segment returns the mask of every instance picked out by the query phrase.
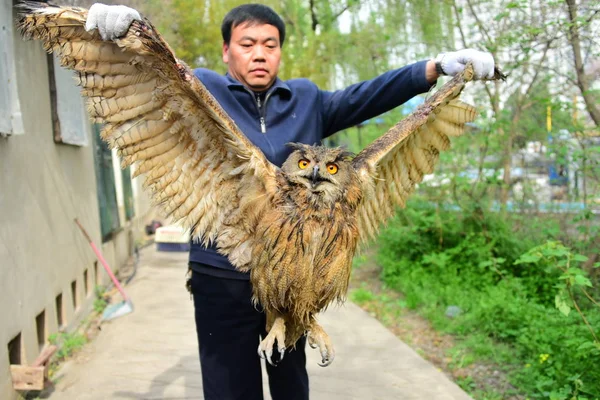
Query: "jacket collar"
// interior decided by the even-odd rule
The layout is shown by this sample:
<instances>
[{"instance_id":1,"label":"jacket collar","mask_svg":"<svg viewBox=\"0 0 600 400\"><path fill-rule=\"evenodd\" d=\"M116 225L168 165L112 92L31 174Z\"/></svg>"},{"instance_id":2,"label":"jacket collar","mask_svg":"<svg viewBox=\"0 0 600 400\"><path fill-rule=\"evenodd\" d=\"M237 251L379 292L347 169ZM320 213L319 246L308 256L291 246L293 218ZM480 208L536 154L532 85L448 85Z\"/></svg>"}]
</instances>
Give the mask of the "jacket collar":
<instances>
[{"instance_id":1,"label":"jacket collar","mask_svg":"<svg viewBox=\"0 0 600 400\"><path fill-rule=\"evenodd\" d=\"M266 91L273 93L277 91L284 91L291 95L291 90L287 84L278 77L277 77L273 85ZM228 83L228 88L240 88L246 90L242 83L234 78L227 72L225 75L227 79Z\"/></svg>"}]
</instances>

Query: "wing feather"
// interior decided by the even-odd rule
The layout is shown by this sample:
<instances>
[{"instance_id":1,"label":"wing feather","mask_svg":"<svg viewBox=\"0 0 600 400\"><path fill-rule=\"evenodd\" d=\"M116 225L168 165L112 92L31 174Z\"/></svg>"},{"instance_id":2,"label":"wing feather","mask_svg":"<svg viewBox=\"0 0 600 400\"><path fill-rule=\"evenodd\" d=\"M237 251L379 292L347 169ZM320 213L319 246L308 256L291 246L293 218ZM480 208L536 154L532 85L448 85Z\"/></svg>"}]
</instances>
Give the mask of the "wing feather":
<instances>
[{"instance_id":1,"label":"wing feather","mask_svg":"<svg viewBox=\"0 0 600 400\"><path fill-rule=\"evenodd\" d=\"M375 237L381 224L392 216L397 206L404 207L407 199L424 176L433 172L441 152L450 149L450 137L460 136L464 131L466 123L474 120L476 111L474 107L457 100L465 84L473 78L472 66L468 66L463 73L453 78L408 117L393 127L389 131L366 148L354 158L353 164L363 182L365 194L357 214L361 242L363 243Z\"/></svg>"},{"instance_id":2,"label":"wing feather","mask_svg":"<svg viewBox=\"0 0 600 400\"><path fill-rule=\"evenodd\" d=\"M75 7L58 7L30 1L18 5L20 14L19 27L25 37L41 40L46 51L55 53L63 66L75 71L75 78L88 102L88 111L93 121L105 124L101 136L112 148L117 148L124 166L136 163L135 176L146 174L144 185L150 191L155 202L165 213L192 230L192 236L206 243L216 240L223 254L230 254L250 234L253 227L247 221L257 221L270 202L276 183L277 168L268 162L260 150L247 139L188 67L176 57L164 40L147 20L134 22L125 36L114 41L103 41L96 31L87 32L84 28L88 10ZM224 224L238 207L246 209L250 215L248 219L233 225ZM255 200L244 198L243 189L250 186L254 195L268 196L259 206L249 207ZM219 234L228 239L220 243Z\"/></svg>"}]
</instances>

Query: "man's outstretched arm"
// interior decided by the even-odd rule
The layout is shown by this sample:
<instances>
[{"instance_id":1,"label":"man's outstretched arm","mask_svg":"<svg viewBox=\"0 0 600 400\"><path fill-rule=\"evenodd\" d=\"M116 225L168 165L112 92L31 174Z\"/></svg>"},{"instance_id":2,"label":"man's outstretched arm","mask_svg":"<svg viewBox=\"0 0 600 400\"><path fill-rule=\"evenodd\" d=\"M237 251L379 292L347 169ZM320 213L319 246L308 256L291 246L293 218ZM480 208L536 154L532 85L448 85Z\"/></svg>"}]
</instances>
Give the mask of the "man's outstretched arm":
<instances>
[{"instance_id":1,"label":"man's outstretched arm","mask_svg":"<svg viewBox=\"0 0 600 400\"><path fill-rule=\"evenodd\" d=\"M435 59L419 62L394 70L389 71L373 79L352 85L342 90L332 92L322 91L321 96L323 115L325 126L325 137L391 110L418 95L428 91L441 75L455 75L463 71L467 63L473 63L476 79L491 78L494 74L494 61L491 54L471 49L466 49L459 51L439 54Z\"/></svg>"}]
</instances>

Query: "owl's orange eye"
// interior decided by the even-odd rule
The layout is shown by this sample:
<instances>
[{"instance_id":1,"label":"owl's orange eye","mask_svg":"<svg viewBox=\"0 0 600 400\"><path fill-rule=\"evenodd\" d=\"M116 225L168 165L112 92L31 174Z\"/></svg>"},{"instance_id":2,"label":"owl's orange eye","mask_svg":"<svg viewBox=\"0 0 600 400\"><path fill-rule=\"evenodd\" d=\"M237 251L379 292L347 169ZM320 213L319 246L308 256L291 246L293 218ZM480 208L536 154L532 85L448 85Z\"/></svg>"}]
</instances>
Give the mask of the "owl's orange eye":
<instances>
[{"instance_id":1,"label":"owl's orange eye","mask_svg":"<svg viewBox=\"0 0 600 400\"><path fill-rule=\"evenodd\" d=\"M336 164L330 163L331 164L327 164L327 171L332 175L336 174L338 171L338 166Z\"/></svg>"},{"instance_id":2,"label":"owl's orange eye","mask_svg":"<svg viewBox=\"0 0 600 400\"><path fill-rule=\"evenodd\" d=\"M299 168L302 169L306 169L310 164L310 162L309 161L305 159L301 159L298 164Z\"/></svg>"}]
</instances>

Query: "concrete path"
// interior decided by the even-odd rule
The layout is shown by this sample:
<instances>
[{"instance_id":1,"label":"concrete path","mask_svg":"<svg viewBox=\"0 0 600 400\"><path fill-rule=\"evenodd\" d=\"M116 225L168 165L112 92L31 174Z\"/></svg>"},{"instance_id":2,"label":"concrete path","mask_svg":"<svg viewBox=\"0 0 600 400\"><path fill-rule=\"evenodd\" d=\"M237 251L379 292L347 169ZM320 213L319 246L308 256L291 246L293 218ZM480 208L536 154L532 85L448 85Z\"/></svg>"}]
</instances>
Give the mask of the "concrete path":
<instances>
[{"instance_id":1,"label":"concrete path","mask_svg":"<svg viewBox=\"0 0 600 400\"><path fill-rule=\"evenodd\" d=\"M153 247L142 250L137 274L127 289L135 305L135 312L102 325L102 330L93 342L88 345L76 359L66 364L57 374L58 384L50 400L161 399L203 399L193 314L193 305L184 287L184 278L187 267L187 254L156 252ZM307 348L312 400L389 399L416 399L467 400L471 398L431 364L424 360L377 321L355 305L349 302L342 307L329 309L320 319L336 348L336 360L327 368L318 367L318 351ZM266 388L265 399L270 399Z\"/></svg>"}]
</instances>

